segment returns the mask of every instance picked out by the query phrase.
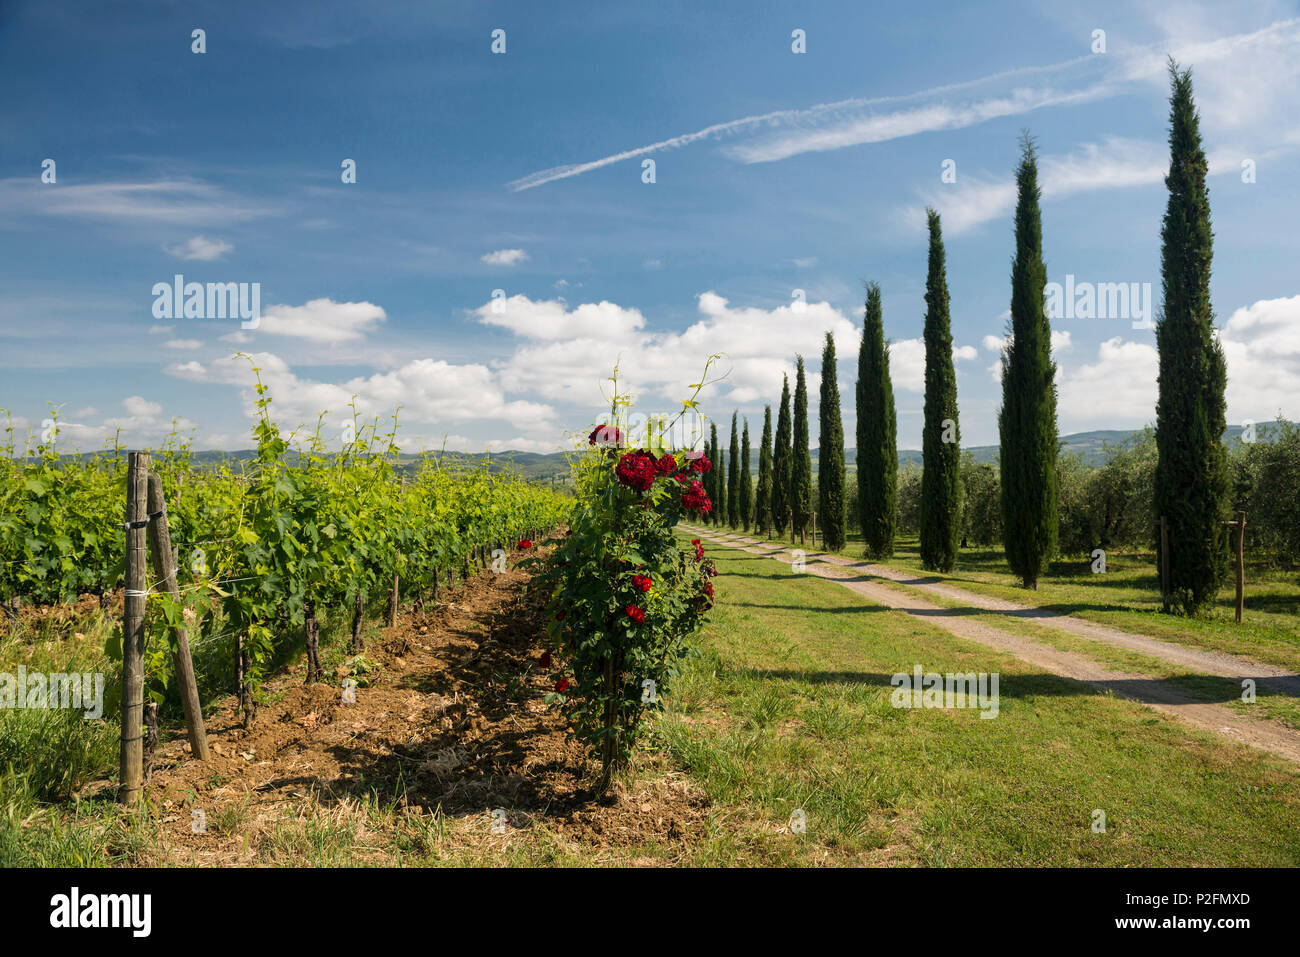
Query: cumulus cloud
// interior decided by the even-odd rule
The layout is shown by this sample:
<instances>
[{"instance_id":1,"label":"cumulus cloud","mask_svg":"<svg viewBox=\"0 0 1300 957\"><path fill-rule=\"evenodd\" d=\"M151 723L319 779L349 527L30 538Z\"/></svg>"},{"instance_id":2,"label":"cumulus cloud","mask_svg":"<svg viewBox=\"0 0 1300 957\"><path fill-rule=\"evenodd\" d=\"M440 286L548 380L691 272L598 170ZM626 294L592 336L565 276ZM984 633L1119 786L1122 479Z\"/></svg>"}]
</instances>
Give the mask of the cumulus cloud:
<instances>
[{"instance_id":1,"label":"cumulus cloud","mask_svg":"<svg viewBox=\"0 0 1300 957\"><path fill-rule=\"evenodd\" d=\"M608 301L581 304L571 310L563 300L531 300L521 294L506 299L492 300L472 311L482 324L503 327L522 337L540 340L596 339L607 342L632 344L645 326L645 317L637 309L626 309Z\"/></svg>"},{"instance_id":2,"label":"cumulus cloud","mask_svg":"<svg viewBox=\"0 0 1300 957\"><path fill-rule=\"evenodd\" d=\"M298 376L282 357L265 351L251 355L274 400L273 411L279 425L288 428L315 422L319 413L328 412L327 423L336 428L350 419L349 404L355 400L357 410L364 418L387 417L400 407L399 421L419 425L499 419L522 431L550 434L558 431L550 406L525 400L509 401L495 372L481 364L458 365L430 358L415 359L395 368L333 384ZM205 365L194 361L166 367L166 374L185 381L223 383L245 388L246 414L254 414L251 390L254 380L249 361L229 356Z\"/></svg>"},{"instance_id":3,"label":"cumulus cloud","mask_svg":"<svg viewBox=\"0 0 1300 957\"><path fill-rule=\"evenodd\" d=\"M1300 417L1300 295L1256 302L1235 310L1219 333L1227 367L1227 414L1230 424L1245 420L1268 421L1280 413L1290 418ZM1127 341L1115 336L1099 344L1096 360L1065 371L1060 380L1060 411L1063 431L1103 427L1135 427L1154 421L1157 393L1158 355L1153 342Z\"/></svg>"},{"instance_id":4,"label":"cumulus cloud","mask_svg":"<svg viewBox=\"0 0 1300 957\"><path fill-rule=\"evenodd\" d=\"M502 249L486 253L479 258L488 265L513 266L526 261L530 258L524 249Z\"/></svg>"},{"instance_id":5,"label":"cumulus cloud","mask_svg":"<svg viewBox=\"0 0 1300 957\"><path fill-rule=\"evenodd\" d=\"M590 406L602 403L595 386L609 377L615 360L620 361L621 386L659 402L668 400L665 412L678 408L677 400L690 394L689 384L697 382L707 356L726 351L714 371L730 373L710 398L742 405L779 391L782 373L794 376L793 356L801 353L815 362L820 353L825 332L833 332L838 351L847 356L858 347L858 327L827 302L791 303L770 308L733 306L723 297L709 290L697 298L699 318L682 332L648 331L640 311L605 302L570 307L562 301L532 301L521 295L506 301L504 312L493 312L491 301L473 312L482 323L504 326L533 341L521 345L500 366L502 379L511 389Z\"/></svg>"},{"instance_id":6,"label":"cumulus cloud","mask_svg":"<svg viewBox=\"0 0 1300 957\"><path fill-rule=\"evenodd\" d=\"M924 394L925 358L925 344L922 338L895 341L889 344L891 379L895 389ZM978 358L978 350L972 346L953 346L953 361L972 360Z\"/></svg>"},{"instance_id":7,"label":"cumulus cloud","mask_svg":"<svg viewBox=\"0 0 1300 957\"><path fill-rule=\"evenodd\" d=\"M1289 418L1300 418L1300 295L1292 297L1258 301L1234 311L1221 331L1220 340L1224 350L1228 372L1227 398L1229 420L1238 423L1242 420L1266 421L1281 413Z\"/></svg>"},{"instance_id":8,"label":"cumulus cloud","mask_svg":"<svg viewBox=\"0 0 1300 957\"><path fill-rule=\"evenodd\" d=\"M299 306L275 305L263 310L257 332L302 339L320 343L337 343L360 339L388 318L382 308L369 302L336 302L328 298L318 298Z\"/></svg>"}]
</instances>

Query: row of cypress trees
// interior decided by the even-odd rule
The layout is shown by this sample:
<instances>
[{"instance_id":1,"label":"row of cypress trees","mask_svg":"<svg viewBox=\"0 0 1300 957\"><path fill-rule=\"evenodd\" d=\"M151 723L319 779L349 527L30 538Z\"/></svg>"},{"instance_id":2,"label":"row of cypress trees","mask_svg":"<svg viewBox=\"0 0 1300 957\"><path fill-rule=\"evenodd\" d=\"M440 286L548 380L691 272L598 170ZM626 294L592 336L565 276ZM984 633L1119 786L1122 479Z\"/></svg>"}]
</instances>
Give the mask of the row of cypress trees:
<instances>
[{"instance_id":1,"label":"row of cypress trees","mask_svg":"<svg viewBox=\"0 0 1300 957\"><path fill-rule=\"evenodd\" d=\"M1189 73L1171 60L1170 171L1166 179L1169 198L1162 228L1163 311L1156 325L1159 371L1156 436L1159 455L1154 499L1169 528L1170 572L1165 605L1193 614L1213 598L1226 569L1229 480L1222 436L1226 426L1226 363L1214 331L1209 286L1212 240L1204 155ZM1024 133L1016 176L1015 247L1009 329L1001 360L1002 404L998 416L1004 549L1009 566L1027 588L1035 588L1058 548L1057 393L1045 294L1046 281L1036 151L1033 140ZM963 488L960 472L960 433L944 247L939 213L927 208L929 239L924 321L925 367L920 553L926 568L950 572L958 555ZM716 466L709 476L716 522L782 535L787 527L803 538L812 516L812 477L804 360L799 355L792 405L788 378L784 378L774 437L770 405L765 409L756 494L751 486L748 421L738 439L736 412L732 418L729 469L724 465L713 425L709 453ZM879 285L868 283L855 389L858 511L868 557L891 556L897 520L897 427ZM846 544L845 458L834 340L828 331L822 355L817 513L826 548L839 551Z\"/></svg>"}]
</instances>

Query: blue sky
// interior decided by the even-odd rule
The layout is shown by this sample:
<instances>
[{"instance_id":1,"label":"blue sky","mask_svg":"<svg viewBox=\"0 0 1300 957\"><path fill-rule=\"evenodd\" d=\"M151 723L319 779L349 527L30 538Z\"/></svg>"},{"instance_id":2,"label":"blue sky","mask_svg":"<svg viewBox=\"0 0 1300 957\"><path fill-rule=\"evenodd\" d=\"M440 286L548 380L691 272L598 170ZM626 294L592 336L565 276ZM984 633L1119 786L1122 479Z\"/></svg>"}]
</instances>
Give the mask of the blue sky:
<instances>
[{"instance_id":1,"label":"blue sky","mask_svg":"<svg viewBox=\"0 0 1300 957\"><path fill-rule=\"evenodd\" d=\"M1229 420L1300 416L1300 238L1300 10L1291 3L1191 4L828 4L396 3L5 3L0 6L0 402L23 435L38 433L50 403L61 407L60 448L95 449L119 430L128 445L156 444L176 419L202 449L250 446L250 372L235 350L256 355L282 426L313 423L321 410L333 436L352 397L368 417L400 412L404 445L554 451L605 408L600 389L616 359L643 412L674 411L711 352L730 375L702 396L703 409L721 420L738 407L756 430L799 351L816 374L824 332L835 333L847 434L852 435L852 386L865 280L881 283L897 393L900 447L920 447L925 204L943 214L964 444L996 442L997 360L1008 308L1017 135L1028 127L1041 151L1045 247L1050 281L1150 284L1158 307L1169 52L1192 68L1207 150L1216 240L1213 297L1229 366ZM1062 432L1142 426L1154 416L1154 335L1125 317L1054 319ZM187 281L260 283L262 321L253 331L227 319L156 319L152 287L181 273ZM206 53L192 53L193 29L205 30ZM342 183L343 160L356 161L356 183ZM804 31L806 53L792 52L792 31ZM43 160L55 160L55 182L42 182ZM496 29L505 30L505 53L491 52Z\"/></svg>"}]
</instances>

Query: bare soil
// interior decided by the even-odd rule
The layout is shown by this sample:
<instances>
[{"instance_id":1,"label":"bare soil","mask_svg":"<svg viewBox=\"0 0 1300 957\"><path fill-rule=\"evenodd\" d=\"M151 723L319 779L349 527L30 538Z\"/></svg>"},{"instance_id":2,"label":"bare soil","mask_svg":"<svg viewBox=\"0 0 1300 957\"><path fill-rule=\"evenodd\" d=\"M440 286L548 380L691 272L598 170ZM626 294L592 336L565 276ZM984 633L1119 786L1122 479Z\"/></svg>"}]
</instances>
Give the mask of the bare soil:
<instances>
[{"instance_id":1,"label":"bare soil","mask_svg":"<svg viewBox=\"0 0 1300 957\"><path fill-rule=\"evenodd\" d=\"M326 683L304 685L305 665L300 662L262 687L256 720L244 731L231 698L207 719L211 761L191 761L183 729L172 728L157 753L145 793L168 830L160 843L162 863L243 864L263 862L267 835L286 820L355 820L363 800L391 809L394 819L460 819L481 834L491 833L496 808L505 812L507 836L538 838L596 848L684 845L706 833L708 799L686 777L668 772L642 774L597 802L589 788L595 772L579 744L567 738L564 718L541 700L550 683L537 661L547 646L540 597L527 589L528 573L513 569L501 574L486 573L426 604L426 613L416 618L406 608L395 626L371 629L360 664L339 666ZM344 703L341 682L351 676L358 684L355 703ZM194 809L203 810L206 833L193 834ZM380 839L374 857L357 863L389 863Z\"/></svg>"}]
</instances>

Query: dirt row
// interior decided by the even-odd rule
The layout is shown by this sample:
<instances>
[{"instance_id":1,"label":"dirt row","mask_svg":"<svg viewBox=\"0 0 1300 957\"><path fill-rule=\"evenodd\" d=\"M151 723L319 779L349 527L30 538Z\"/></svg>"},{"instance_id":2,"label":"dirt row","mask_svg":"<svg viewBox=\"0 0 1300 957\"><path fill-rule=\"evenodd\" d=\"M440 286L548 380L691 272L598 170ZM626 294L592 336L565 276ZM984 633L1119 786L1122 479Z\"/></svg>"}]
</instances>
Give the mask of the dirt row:
<instances>
[{"instance_id":1,"label":"dirt row","mask_svg":"<svg viewBox=\"0 0 1300 957\"><path fill-rule=\"evenodd\" d=\"M304 685L305 666L299 662L263 686L255 722L244 731L231 698L207 719L211 761L190 761L182 728L174 728L160 747L146 785L146 797L162 817L177 858L206 865L257 863L256 830L268 831L285 818L356 806L363 797L406 816L458 818L486 832L503 817L507 836L540 828L563 841L594 847L684 842L702 832L709 802L680 774L634 782L631 793L619 786L604 801L595 801L589 788L593 770L559 713L541 700L551 681L537 662L549 644L542 623L542 599L527 588L529 574L514 568L501 574L485 573L426 606L420 618L405 609L394 627L371 629L361 660L339 666L326 683ZM357 684L354 703L345 703L341 683L350 676ZM195 809L202 812L205 830L194 834Z\"/></svg>"}]
</instances>

